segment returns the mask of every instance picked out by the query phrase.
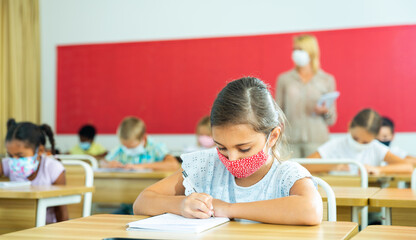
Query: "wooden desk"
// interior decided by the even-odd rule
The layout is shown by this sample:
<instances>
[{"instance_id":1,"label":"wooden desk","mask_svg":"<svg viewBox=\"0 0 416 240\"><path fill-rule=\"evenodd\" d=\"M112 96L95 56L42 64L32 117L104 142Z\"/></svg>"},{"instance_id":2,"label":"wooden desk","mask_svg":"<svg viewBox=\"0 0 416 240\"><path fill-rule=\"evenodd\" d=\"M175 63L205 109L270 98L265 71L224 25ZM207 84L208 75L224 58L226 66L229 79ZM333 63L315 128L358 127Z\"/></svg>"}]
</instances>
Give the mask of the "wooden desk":
<instances>
[{"instance_id":1,"label":"wooden desk","mask_svg":"<svg viewBox=\"0 0 416 240\"><path fill-rule=\"evenodd\" d=\"M56 186L28 186L26 187L21 187L5 189L1 188L0 191L0 234L16 231L33 227L45 225L46 217L46 208L50 206L56 206L77 203L81 201L81 195L87 192L91 192L95 189L92 187Z\"/></svg>"},{"instance_id":2,"label":"wooden desk","mask_svg":"<svg viewBox=\"0 0 416 240\"><path fill-rule=\"evenodd\" d=\"M92 199L93 203L115 203L119 204L124 203L133 203L136 199L140 192L149 186L168 176L174 172L108 172L94 171L94 180L95 192Z\"/></svg>"},{"instance_id":3,"label":"wooden desk","mask_svg":"<svg viewBox=\"0 0 416 240\"><path fill-rule=\"evenodd\" d=\"M398 188L404 188L405 184L410 182L411 178L411 174L385 174L381 175L369 175L368 178L369 186L374 187L378 187L385 188L389 187ZM332 186L360 187L360 177L352 175L331 175L326 173L324 174L316 174L315 176L319 177L325 181Z\"/></svg>"},{"instance_id":4,"label":"wooden desk","mask_svg":"<svg viewBox=\"0 0 416 240\"><path fill-rule=\"evenodd\" d=\"M412 191L411 189L406 189L386 188L382 189L370 198L370 206L382 207L383 217L386 219L383 221L383 225L391 225L412 226L416 226L416 191Z\"/></svg>"},{"instance_id":5,"label":"wooden desk","mask_svg":"<svg viewBox=\"0 0 416 240\"><path fill-rule=\"evenodd\" d=\"M368 188L352 187L332 187L336 198L337 212L337 221L351 221L359 223L359 213L361 210L362 216L361 225L363 230L368 224L368 214L369 198L373 195L380 190L380 188L372 187ZM326 195L322 188L318 188L324 202L327 201Z\"/></svg>"},{"instance_id":6,"label":"wooden desk","mask_svg":"<svg viewBox=\"0 0 416 240\"><path fill-rule=\"evenodd\" d=\"M332 186L353 187L360 187L360 176L350 175L332 175L325 173L327 174L319 174L313 175L319 177L324 180L329 184ZM369 175L368 178L369 186L374 187L379 187L383 188L388 187L393 180L395 176L379 175Z\"/></svg>"},{"instance_id":7,"label":"wooden desk","mask_svg":"<svg viewBox=\"0 0 416 240\"><path fill-rule=\"evenodd\" d=\"M393 226L389 226L371 225L373 226L369 226L354 237L353 236L353 240L365 240L369 239L374 240L372 239L383 240L414 240L416 235L416 228L414 227Z\"/></svg>"},{"instance_id":8,"label":"wooden desk","mask_svg":"<svg viewBox=\"0 0 416 240\"><path fill-rule=\"evenodd\" d=\"M350 222L324 222L320 225L316 226L290 226L254 223L241 223L233 221L222 225L199 234L187 234L159 232L140 231L126 231L125 227L128 222L135 221L144 218L143 216L119 215L106 215L94 215L89 217L76 219L68 221L37 228L30 229L0 236L0 239L8 239L12 240L17 239L54 239L58 238L63 239L89 239L89 240L113 237L145 238L170 239L237 239L235 240L255 239L349 239L358 232L357 224Z\"/></svg>"}]
</instances>

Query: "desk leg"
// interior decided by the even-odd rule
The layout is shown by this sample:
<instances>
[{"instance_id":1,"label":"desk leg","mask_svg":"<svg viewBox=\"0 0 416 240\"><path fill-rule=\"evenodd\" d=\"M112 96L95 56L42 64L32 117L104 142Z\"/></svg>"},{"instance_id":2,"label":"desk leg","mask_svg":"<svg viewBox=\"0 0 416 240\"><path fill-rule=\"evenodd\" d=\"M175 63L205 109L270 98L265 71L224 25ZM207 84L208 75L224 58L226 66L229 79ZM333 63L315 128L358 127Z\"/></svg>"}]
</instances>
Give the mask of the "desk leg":
<instances>
[{"instance_id":1,"label":"desk leg","mask_svg":"<svg viewBox=\"0 0 416 240\"><path fill-rule=\"evenodd\" d=\"M64 196L48 198L43 198L38 200L37 206L36 223L36 227L44 226L46 223L46 209L49 207L64 205L78 203L81 201L81 195L71 195L67 196Z\"/></svg>"},{"instance_id":2,"label":"desk leg","mask_svg":"<svg viewBox=\"0 0 416 240\"><path fill-rule=\"evenodd\" d=\"M382 212L382 225L391 225L391 208L387 207L383 207L381 208Z\"/></svg>"},{"instance_id":3,"label":"desk leg","mask_svg":"<svg viewBox=\"0 0 416 240\"><path fill-rule=\"evenodd\" d=\"M368 206L361 207L359 206L353 206L352 208L352 212L351 219L352 217L352 222L357 222L355 223L359 224L359 212L361 212L361 230L365 229L368 225Z\"/></svg>"},{"instance_id":4,"label":"desk leg","mask_svg":"<svg viewBox=\"0 0 416 240\"><path fill-rule=\"evenodd\" d=\"M352 217L352 222L354 222L358 224L359 222L359 207L355 206L352 207L352 212L351 219Z\"/></svg>"},{"instance_id":5,"label":"desk leg","mask_svg":"<svg viewBox=\"0 0 416 240\"><path fill-rule=\"evenodd\" d=\"M368 225L368 206L365 206L361 208L361 231L365 229Z\"/></svg>"}]
</instances>

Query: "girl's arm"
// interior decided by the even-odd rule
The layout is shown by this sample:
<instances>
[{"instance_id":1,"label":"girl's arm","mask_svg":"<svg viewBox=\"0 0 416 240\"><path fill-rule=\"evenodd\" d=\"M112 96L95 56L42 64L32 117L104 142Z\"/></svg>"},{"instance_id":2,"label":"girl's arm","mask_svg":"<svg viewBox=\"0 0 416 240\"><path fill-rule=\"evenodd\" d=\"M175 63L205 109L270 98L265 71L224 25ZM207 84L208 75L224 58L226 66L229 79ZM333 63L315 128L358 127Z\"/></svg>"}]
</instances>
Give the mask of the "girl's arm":
<instances>
[{"instance_id":1,"label":"girl's arm","mask_svg":"<svg viewBox=\"0 0 416 240\"><path fill-rule=\"evenodd\" d=\"M124 166L125 168L142 169L146 168L154 170L163 171L173 171L177 170L180 166L179 162L177 160L174 156L167 154L163 160L164 161L151 163L133 164L127 164Z\"/></svg>"},{"instance_id":2,"label":"girl's arm","mask_svg":"<svg viewBox=\"0 0 416 240\"><path fill-rule=\"evenodd\" d=\"M133 205L134 214L143 215L157 215L169 212L191 218L209 218L211 215L212 201L212 197L207 194L201 193L194 193L188 196L185 196L185 189L182 183L183 179L181 173L184 170L181 168L174 174L150 186L140 193Z\"/></svg>"},{"instance_id":3,"label":"girl's arm","mask_svg":"<svg viewBox=\"0 0 416 240\"><path fill-rule=\"evenodd\" d=\"M215 216L222 216L232 218L236 218L247 219L266 223L279 224L302 225L316 225L321 223L323 214L322 199L319 193L316 189L311 179L307 178L297 180L290 190L290 196L276 199L243 203L236 203L232 204L223 202L223 201L214 199L213 201Z\"/></svg>"},{"instance_id":4,"label":"girl's arm","mask_svg":"<svg viewBox=\"0 0 416 240\"><path fill-rule=\"evenodd\" d=\"M58 206L54 207L56 218L58 222L67 220L69 219L68 214L67 206L65 205L61 205L63 206ZM66 181L65 172L64 170L59 176L55 182L54 181L53 185L66 185Z\"/></svg>"},{"instance_id":5,"label":"girl's arm","mask_svg":"<svg viewBox=\"0 0 416 240\"><path fill-rule=\"evenodd\" d=\"M388 166L383 166L377 167L379 173L387 173L385 174L392 173L412 173L413 169L413 168L412 164L405 160L395 155L389 151L388 151L386 155L385 156L384 161L387 162Z\"/></svg>"},{"instance_id":6,"label":"girl's arm","mask_svg":"<svg viewBox=\"0 0 416 240\"><path fill-rule=\"evenodd\" d=\"M411 163L416 169L416 157L410 156L406 156L405 160L409 163Z\"/></svg>"},{"instance_id":7,"label":"girl's arm","mask_svg":"<svg viewBox=\"0 0 416 240\"><path fill-rule=\"evenodd\" d=\"M315 225L320 223L322 219L322 200L312 181L308 178L299 180L293 185L290 191L291 196L277 199L245 203L230 204L217 199L212 199L212 197L203 193L192 194L188 196L184 196L185 189L182 184L183 179L181 175L182 169L169 177L162 180L144 190L137 198L133 206L134 213L144 215L156 215L168 212L192 218L210 218L212 205L215 216L222 216L232 218L243 218L256 221L279 224Z\"/></svg>"}]
</instances>

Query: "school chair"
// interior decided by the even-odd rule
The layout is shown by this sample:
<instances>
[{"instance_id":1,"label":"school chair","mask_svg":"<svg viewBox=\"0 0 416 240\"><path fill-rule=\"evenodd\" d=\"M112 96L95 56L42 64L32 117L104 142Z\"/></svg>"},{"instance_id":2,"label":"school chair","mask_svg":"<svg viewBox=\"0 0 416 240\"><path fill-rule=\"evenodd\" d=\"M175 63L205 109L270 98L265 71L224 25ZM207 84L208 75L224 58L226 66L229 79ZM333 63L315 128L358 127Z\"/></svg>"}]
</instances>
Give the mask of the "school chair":
<instances>
[{"instance_id":1,"label":"school chair","mask_svg":"<svg viewBox=\"0 0 416 240\"><path fill-rule=\"evenodd\" d=\"M357 161L357 160L346 158L335 159L329 158L325 159L315 158L294 158L289 160L294 161L302 165L309 164L332 164L336 165L341 164L351 164L357 166L359 170L361 178L360 179L360 186L363 188L368 188L368 176L367 171L362 163Z\"/></svg>"},{"instance_id":2,"label":"school chair","mask_svg":"<svg viewBox=\"0 0 416 240\"><path fill-rule=\"evenodd\" d=\"M413 171L411 178L411 189L415 191L416 191L416 167Z\"/></svg>"},{"instance_id":3,"label":"school chair","mask_svg":"<svg viewBox=\"0 0 416 240\"><path fill-rule=\"evenodd\" d=\"M335 195L330 185L320 178L318 177L312 177L315 179L319 186L323 188L326 194L327 198L327 212L328 216L327 220L335 222L337 218L336 209L336 200Z\"/></svg>"},{"instance_id":4,"label":"school chair","mask_svg":"<svg viewBox=\"0 0 416 240\"><path fill-rule=\"evenodd\" d=\"M359 162L353 159L345 158L335 159L305 158L292 158L294 159L290 159L290 160L298 163L303 165L304 164L337 164L335 165L342 164L352 164L358 167L360 174L361 178L360 179L361 187L364 188L368 188L368 176L367 171L362 163ZM364 228L368 226L368 206L366 206L361 208L361 229L366 229ZM360 210L356 207L353 207L352 220L354 222L359 222L358 215L358 211Z\"/></svg>"},{"instance_id":5,"label":"school chair","mask_svg":"<svg viewBox=\"0 0 416 240\"><path fill-rule=\"evenodd\" d=\"M93 156L87 155L76 155L62 154L58 154L53 157L64 160L77 160L88 161L92 167L93 169L97 169L99 165L98 166L98 161Z\"/></svg>"},{"instance_id":6,"label":"school chair","mask_svg":"<svg viewBox=\"0 0 416 240\"><path fill-rule=\"evenodd\" d=\"M94 176L92 167L88 164L80 160L64 159L66 160L62 160L62 164L65 166L66 170L67 185L77 185L81 184L89 187L93 187L93 182ZM82 211L82 217L86 217L91 215L92 195L92 191L84 194L83 198ZM73 206L68 206L70 217L71 219L71 211L73 208ZM77 206L74 207L77 208Z\"/></svg>"}]
</instances>

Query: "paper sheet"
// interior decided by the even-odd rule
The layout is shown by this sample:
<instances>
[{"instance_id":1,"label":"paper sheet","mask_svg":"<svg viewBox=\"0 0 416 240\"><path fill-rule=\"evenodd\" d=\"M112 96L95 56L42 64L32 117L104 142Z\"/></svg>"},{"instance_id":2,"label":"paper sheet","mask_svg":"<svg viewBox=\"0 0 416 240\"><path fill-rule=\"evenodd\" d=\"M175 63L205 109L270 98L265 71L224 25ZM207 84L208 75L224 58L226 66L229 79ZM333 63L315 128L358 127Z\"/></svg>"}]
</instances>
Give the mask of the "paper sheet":
<instances>
[{"instance_id":1,"label":"paper sheet","mask_svg":"<svg viewBox=\"0 0 416 240\"><path fill-rule=\"evenodd\" d=\"M192 219L177 215L175 214L167 213L164 214L133 222L128 223L128 227L127 230L135 230L139 231L143 230L150 231L148 230L157 231L168 231L188 233L198 233L212 228L229 221L229 219L227 218L212 217L207 219Z\"/></svg>"},{"instance_id":2,"label":"paper sheet","mask_svg":"<svg viewBox=\"0 0 416 240\"><path fill-rule=\"evenodd\" d=\"M339 97L340 93L336 91L337 92L332 92L322 95L320 99L318 100L317 105L321 107L322 107L325 102L325 107L329 109L330 108L331 108L337 98Z\"/></svg>"}]
</instances>

